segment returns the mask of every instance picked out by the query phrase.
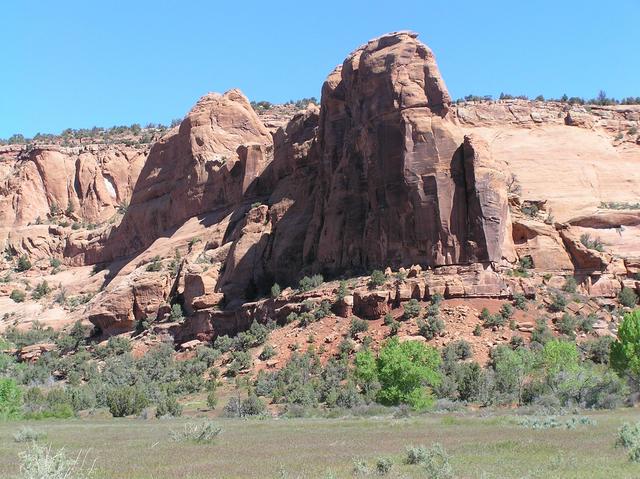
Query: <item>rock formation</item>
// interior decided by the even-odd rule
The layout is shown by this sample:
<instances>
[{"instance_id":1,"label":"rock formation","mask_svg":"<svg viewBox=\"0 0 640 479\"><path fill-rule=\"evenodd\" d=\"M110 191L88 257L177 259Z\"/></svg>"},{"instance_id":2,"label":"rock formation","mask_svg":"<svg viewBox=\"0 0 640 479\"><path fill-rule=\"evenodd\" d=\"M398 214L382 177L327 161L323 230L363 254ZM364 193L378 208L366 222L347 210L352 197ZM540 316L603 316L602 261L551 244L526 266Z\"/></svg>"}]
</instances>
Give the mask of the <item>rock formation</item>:
<instances>
[{"instance_id":1,"label":"rock formation","mask_svg":"<svg viewBox=\"0 0 640 479\"><path fill-rule=\"evenodd\" d=\"M306 240L305 256L313 256L317 270L330 272L388 266L397 267L416 263L431 266L479 261L501 261L503 251L486 243L495 239L486 237L476 224L483 212L478 202L474 160L465 161L465 153L461 147L463 134L452 119L450 98L431 51L410 32L383 36L355 51L330 75L323 88L318 147L321 167L314 216ZM496 223L500 242L510 234L506 217L506 192L505 188L500 213Z\"/></svg>"},{"instance_id":2,"label":"rock formation","mask_svg":"<svg viewBox=\"0 0 640 479\"><path fill-rule=\"evenodd\" d=\"M237 206L248 189L258 177L268 162L271 137L244 96L237 90L231 90L223 95L210 94L200 99L178 128L166 135L153 146L136 184L127 213L122 222L106 239L106 248L87 258L89 262L106 261L137 252L148 246L159 236L169 234L188 219L206 213L219 212L218 221L229 213L229 206Z\"/></svg>"},{"instance_id":3,"label":"rock formation","mask_svg":"<svg viewBox=\"0 0 640 479\"><path fill-rule=\"evenodd\" d=\"M599 211L600 202L613 201L624 205L640 196L639 174L640 146L629 134L620 139L618 131L638 127L640 107L586 109L566 104L519 101L453 104L430 49L409 32L397 32L372 40L349 55L328 77L323 86L320 107L311 104L287 121L269 117L269 130L239 90L203 96L177 127L167 132L148 151L126 147L36 148L26 152L9 151L13 159L0 162L0 239L15 258L23 253L37 260L42 271L51 257L63 258L67 266L96 265L96 294L76 316L87 318L108 335L132 330L138 321L169 319L172 304L181 304L186 318L156 326L180 343L196 337L202 340L248 327L252 320L285 319L290 312L300 312L304 298L291 293L278 300L264 298L275 281L284 287L297 284L301 276L322 273L326 278L347 277L389 267L407 274L406 281L371 290L362 286L335 305L336 310L375 319L404 301L441 294L449 298L509 298L516 293L532 296L543 280L506 275L524 257L539 272L582 275L588 293L612 298L638 272L640 222L637 211ZM602 240L606 253L592 250L580 241L585 233ZM64 210L66 220L41 224L55 209ZM615 182L625 173L625 189Z\"/></svg>"}]
</instances>

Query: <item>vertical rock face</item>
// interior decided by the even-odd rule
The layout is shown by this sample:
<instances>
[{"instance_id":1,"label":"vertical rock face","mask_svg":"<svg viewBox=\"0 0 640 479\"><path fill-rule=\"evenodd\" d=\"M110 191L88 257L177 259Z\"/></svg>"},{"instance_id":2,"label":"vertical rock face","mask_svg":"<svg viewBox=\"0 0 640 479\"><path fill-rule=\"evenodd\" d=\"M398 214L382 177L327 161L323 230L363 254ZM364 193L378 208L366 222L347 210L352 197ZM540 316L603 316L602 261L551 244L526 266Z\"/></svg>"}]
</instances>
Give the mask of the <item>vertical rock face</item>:
<instances>
[{"instance_id":1,"label":"vertical rock face","mask_svg":"<svg viewBox=\"0 0 640 479\"><path fill-rule=\"evenodd\" d=\"M502 258L500 248L508 235L506 192L491 192L504 186L485 172L480 173L482 185L478 194L474 191L476 178L472 170L478 161L465 161L462 146L463 136L450 113L450 98L430 49L418 41L413 33L402 32L384 36L370 42L353 53L330 75L323 88L318 145L321 172L315 197L316 207L306 240L304 256L315 258L315 269L329 272L387 266L395 267L417 263L430 266L463 263L470 261L496 261ZM485 236L498 233L497 240ZM470 198L474 207L469 209Z\"/></svg>"},{"instance_id":2,"label":"vertical rock face","mask_svg":"<svg viewBox=\"0 0 640 479\"><path fill-rule=\"evenodd\" d=\"M487 143L482 139L473 135L469 135L464 138L463 146L465 179L467 190L468 229L469 239L469 260L481 259L497 262L503 259L513 262L517 259L513 238L511 219L508 200L508 193L506 165L494 161Z\"/></svg>"}]
</instances>

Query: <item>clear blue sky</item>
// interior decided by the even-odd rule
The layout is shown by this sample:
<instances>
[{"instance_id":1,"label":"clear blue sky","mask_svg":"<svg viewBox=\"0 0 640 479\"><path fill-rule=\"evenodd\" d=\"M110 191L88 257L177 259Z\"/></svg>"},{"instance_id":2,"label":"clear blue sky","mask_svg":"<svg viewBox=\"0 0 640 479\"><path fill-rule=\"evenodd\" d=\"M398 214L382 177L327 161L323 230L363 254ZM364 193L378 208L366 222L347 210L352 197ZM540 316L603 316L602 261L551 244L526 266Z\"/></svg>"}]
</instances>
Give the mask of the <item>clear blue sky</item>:
<instances>
[{"instance_id":1,"label":"clear blue sky","mask_svg":"<svg viewBox=\"0 0 640 479\"><path fill-rule=\"evenodd\" d=\"M409 29L419 32L421 40L433 48L452 97L457 98L471 93L497 95L502 91L514 94L594 97L601 88L613 97L640 96L640 0L487 0L313 1L134 1L3 0L0 33L0 138L19 132L31 136L37 132L58 133L61 129L136 123L165 122L182 117L202 94L238 87L251 99L278 102L318 95L324 78L348 53L371 38L392 30Z\"/></svg>"}]
</instances>

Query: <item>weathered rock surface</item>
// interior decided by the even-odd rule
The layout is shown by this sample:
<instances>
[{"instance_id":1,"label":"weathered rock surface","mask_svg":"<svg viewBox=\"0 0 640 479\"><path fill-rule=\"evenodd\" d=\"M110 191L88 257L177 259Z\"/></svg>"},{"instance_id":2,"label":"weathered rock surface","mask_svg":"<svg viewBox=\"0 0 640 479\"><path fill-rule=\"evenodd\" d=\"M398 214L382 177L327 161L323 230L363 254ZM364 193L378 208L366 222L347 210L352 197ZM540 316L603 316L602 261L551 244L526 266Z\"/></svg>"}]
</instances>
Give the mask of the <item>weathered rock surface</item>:
<instances>
[{"instance_id":1,"label":"weathered rock surface","mask_svg":"<svg viewBox=\"0 0 640 479\"><path fill-rule=\"evenodd\" d=\"M7 268L22 253L37 261L38 272L48 269L49 258L63 258L67 267L97 263L108 270L99 291L87 305L86 316L108 335L131 330L139 320L168 320L172 302L184 305L185 320L154 324L152 330L181 344L195 338L203 341L246 328L254 321L284 320L291 313L304 311L304 300L334 299L325 291L296 294L288 288L278 298L263 299L275 281L285 287L310 274L353 277L373 269L389 270L387 285L371 291L363 284L333 306L335 314L376 319L409 298L425 301L437 293L451 299L512 298L515 293L535 297L539 279L506 275L522 257L531 257L536 274L552 271L559 286L567 273L585 276L581 289L592 295L614 299L622 284L636 285L630 277L640 273L640 215L634 210L610 211L600 203L632 204L640 195L640 146L629 132L640 122L640 107L585 107L551 102L506 101L452 104L432 52L411 32L397 32L374 39L352 53L325 81L320 108L312 104L286 122L275 113L263 123L239 90L203 96L180 124L155 143L149 152L120 145L76 148L40 147L27 152L10 147L0 161L0 241L14 259L0 261ZM585 247L579 238L586 233L603 241L604 253ZM49 217L53 208L64 212L52 225L27 225ZM544 205L546 214L522 215L524 205ZM161 259L161 269L145 269L156 255ZM401 273L391 280L391 270Z\"/></svg>"},{"instance_id":2,"label":"weathered rock surface","mask_svg":"<svg viewBox=\"0 0 640 479\"><path fill-rule=\"evenodd\" d=\"M396 33L374 40L354 52L330 75L323 88L318 143L322 168L316 193L316 208L306 241L305 256L315 255L315 268L322 271L337 271L362 268L409 265L415 263L433 266L471 261L499 261L503 255L493 256L496 248L487 248L486 238L476 237L478 232L467 227L477 219L471 218L466 190L476 187L465 182L474 175L466 171L462 147L462 133L457 127L450 112L451 101L431 51L411 33Z\"/></svg>"},{"instance_id":3,"label":"weathered rock surface","mask_svg":"<svg viewBox=\"0 0 640 479\"><path fill-rule=\"evenodd\" d=\"M570 256L565 248L564 244L560 235L554 226L531 220L520 217L514 220L513 227L513 238L517 252L519 257L531 257L534 268L544 271L572 271L574 267Z\"/></svg>"},{"instance_id":4,"label":"weathered rock surface","mask_svg":"<svg viewBox=\"0 0 640 479\"><path fill-rule=\"evenodd\" d=\"M87 261L104 261L141 251L162 235L169 235L187 219L207 212L220 211L219 221L229 212L229 208L238 204L268 163L271 136L259 119L246 98L237 90L231 90L223 95L209 94L200 99L179 126L164 137L152 147L134 190L128 210L120 225L106 238L105 247L88 256Z\"/></svg>"},{"instance_id":5,"label":"weathered rock surface","mask_svg":"<svg viewBox=\"0 0 640 479\"><path fill-rule=\"evenodd\" d=\"M68 212L69 218L93 223L107 220L116 213L117 206L128 201L146 156L146 151L119 145L114 147L90 148L38 147L22 153L16 161L0 162L0 175L3 179L0 183L0 224L4 227L23 225L44 221L56 210Z\"/></svg>"}]
</instances>

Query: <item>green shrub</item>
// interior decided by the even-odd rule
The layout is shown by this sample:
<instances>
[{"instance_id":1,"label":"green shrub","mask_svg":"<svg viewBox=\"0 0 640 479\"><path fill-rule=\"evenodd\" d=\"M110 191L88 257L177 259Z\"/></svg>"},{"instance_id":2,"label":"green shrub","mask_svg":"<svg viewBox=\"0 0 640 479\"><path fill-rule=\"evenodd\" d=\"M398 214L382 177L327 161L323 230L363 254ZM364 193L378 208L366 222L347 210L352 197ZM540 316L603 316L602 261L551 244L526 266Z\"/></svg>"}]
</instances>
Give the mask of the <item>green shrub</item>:
<instances>
[{"instance_id":1,"label":"green shrub","mask_svg":"<svg viewBox=\"0 0 640 479\"><path fill-rule=\"evenodd\" d=\"M499 313L505 320L505 321L510 319L512 317L514 313L514 309L512 305L508 303L504 303L501 308L499 312Z\"/></svg>"},{"instance_id":2,"label":"green shrub","mask_svg":"<svg viewBox=\"0 0 640 479\"><path fill-rule=\"evenodd\" d=\"M353 466L352 471L353 475L358 476L369 476L370 474L369 468L367 465L366 461L362 459L353 459Z\"/></svg>"},{"instance_id":3,"label":"green shrub","mask_svg":"<svg viewBox=\"0 0 640 479\"><path fill-rule=\"evenodd\" d=\"M312 290L317 287L321 286L324 281L323 275L317 274L310 277L306 276L302 278L299 282L299 292L307 292Z\"/></svg>"},{"instance_id":4,"label":"green shrub","mask_svg":"<svg viewBox=\"0 0 640 479\"><path fill-rule=\"evenodd\" d=\"M269 334L269 330L265 325L261 324L254 320L252 323L248 332L252 340L251 343L251 347L255 347L264 344L268 338Z\"/></svg>"},{"instance_id":5,"label":"green shrub","mask_svg":"<svg viewBox=\"0 0 640 479\"><path fill-rule=\"evenodd\" d=\"M592 239L588 233L581 234L580 240L581 244L585 246L586 248L600 252L604 252L604 246L599 238Z\"/></svg>"},{"instance_id":6,"label":"green shrub","mask_svg":"<svg viewBox=\"0 0 640 479\"><path fill-rule=\"evenodd\" d=\"M232 357L232 361L228 364L227 374L230 376L235 376L242 371L245 371L251 368L253 361L250 354L245 351L238 351L233 353Z\"/></svg>"},{"instance_id":7,"label":"green shrub","mask_svg":"<svg viewBox=\"0 0 640 479\"><path fill-rule=\"evenodd\" d=\"M611 345L610 356L610 363L613 369L620 374L629 374L636 382L640 377L640 309L639 309L625 315L623 320L618 329L617 336L617 340Z\"/></svg>"},{"instance_id":8,"label":"green shrub","mask_svg":"<svg viewBox=\"0 0 640 479\"><path fill-rule=\"evenodd\" d=\"M407 404L418 410L426 409L432 405L434 401L430 388L438 385L441 380L440 367L440 356L437 350L416 341L408 341L401 343L394 338L387 341L382 347L376 361L378 376L381 386L377 399L383 404L390 405Z\"/></svg>"},{"instance_id":9,"label":"green shrub","mask_svg":"<svg viewBox=\"0 0 640 479\"><path fill-rule=\"evenodd\" d=\"M14 379L0 378L0 420L17 419L21 416L22 398L22 392Z\"/></svg>"},{"instance_id":10,"label":"green shrub","mask_svg":"<svg viewBox=\"0 0 640 479\"><path fill-rule=\"evenodd\" d=\"M323 300L319 305L312 310L313 315L315 320L318 320L331 315L331 303L327 300Z\"/></svg>"},{"instance_id":11,"label":"green shrub","mask_svg":"<svg viewBox=\"0 0 640 479\"><path fill-rule=\"evenodd\" d=\"M375 467L377 475L384 476L388 475L392 468L393 463L392 463L391 459L385 457L381 457L376 460L376 465Z\"/></svg>"},{"instance_id":12,"label":"green shrub","mask_svg":"<svg viewBox=\"0 0 640 479\"><path fill-rule=\"evenodd\" d=\"M303 328L307 327L308 326L316 321L316 317L310 312L301 312L297 317L299 321L299 326Z\"/></svg>"},{"instance_id":13,"label":"green shrub","mask_svg":"<svg viewBox=\"0 0 640 479\"><path fill-rule=\"evenodd\" d=\"M349 328L349 336L354 338L360 333L365 332L369 330L369 325L367 321L356 317L352 317Z\"/></svg>"},{"instance_id":14,"label":"green shrub","mask_svg":"<svg viewBox=\"0 0 640 479\"><path fill-rule=\"evenodd\" d=\"M35 442L43 439L46 437L46 433L41 430L36 430L29 426L21 426L13 435L14 441L19 443L28 442Z\"/></svg>"},{"instance_id":15,"label":"green shrub","mask_svg":"<svg viewBox=\"0 0 640 479\"><path fill-rule=\"evenodd\" d=\"M578 417L571 417L567 419L561 419L554 416L534 416L522 418L518 421L518 425L523 427L537 430L541 430L559 428L574 429L578 426L591 426L597 424L593 420L586 416Z\"/></svg>"},{"instance_id":16,"label":"green shrub","mask_svg":"<svg viewBox=\"0 0 640 479\"><path fill-rule=\"evenodd\" d=\"M162 270L162 265L160 256L154 256L150 262L147 265L145 269L148 272L158 272Z\"/></svg>"},{"instance_id":17,"label":"green shrub","mask_svg":"<svg viewBox=\"0 0 640 479\"><path fill-rule=\"evenodd\" d=\"M633 462L640 462L640 422L633 425L626 423L619 429L618 437L616 441L616 447L624 447L629 452L629 460Z\"/></svg>"},{"instance_id":18,"label":"green shrub","mask_svg":"<svg viewBox=\"0 0 640 479\"><path fill-rule=\"evenodd\" d=\"M73 417L74 413L73 406L71 402L71 397L66 388L60 387L55 387L48 390L38 398L33 393L39 388L31 388L24 397L24 403L25 417L31 419L54 418L60 418L60 419ZM39 404L32 403L34 399L39 400Z\"/></svg>"},{"instance_id":19,"label":"green shrub","mask_svg":"<svg viewBox=\"0 0 640 479\"><path fill-rule=\"evenodd\" d=\"M107 393L106 398L107 406L113 417L122 417L140 414L145 407L149 404L148 398L140 388L133 386L121 386L110 389Z\"/></svg>"},{"instance_id":20,"label":"green shrub","mask_svg":"<svg viewBox=\"0 0 640 479\"><path fill-rule=\"evenodd\" d=\"M170 436L171 440L178 442L192 442L198 444L208 444L213 443L218 436L222 433L222 428L218 427L215 423L209 421L198 423L188 423L184 425L182 430L175 431L171 431Z\"/></svg>"},{"instance_id":21,"label":"green shrub","mask_svg":"<svg viewBox=\"0 0 640 479\"><path fill-rule=\"evenodd\" d=\"M259 356L259 359L263 361L267 360L275 356L277 353L276 349L272 346L270 345L266 345L263 349Z\"/></svg>"},{"instance_id":22,"label":"green shrub","mask_svg":"<svg viewBox=\"0 0 640 479\"><path fill-rule=\"evenodd\" d=\"M445 329L445 324L443 320L438 316L431 315L427 316L426 320L418 319L418 327L420 335L421 335L427 339L430 340L437 336L441 335Z\"/></svg>"},{"instance_id":23,"label":"green shrub","mask_svg":"<svg viewBox=\"0 0 640 479\"><path fill-rule=\"evenodd\" d=\"M62 264L61 260L57 258L53 258L53 257L49 259L50 266L54 269L59 269Z\"/></svg>"},{"instance_id":24,"label":"green shrub","mask_svg":"<svg viewBox=\"0 0 640 479\"><path fill-rule=\"evenodd\" d=\"M523 337L519 335L516 335L512 336L509 342L509 347L514 350L520 348L524 348L526 345Z\"/></svg>"},{"instance_id":25,"label":"green shrub","mask_svg":"<svg viewBox=\"0 0 640 479\"><path fill-rule=\"evenodd\" d=\"M630 288L624 287L618 295L618 300L623 306L631 308L635 306L638 301L638 297L634 291Z\"/></svg>"},{"instance_id":26,"label":"green shrub","mask_svg":"<svg viewBox=\"0 0 640 479\"><path fill-rule=\"evenodd\" d=\"M551 311L556 312L563 312L565 309L567 305L567 301L563 294L558 293L553 295L552 302L550 306Z\"/></svg>"},{"instance_id":27,"label":"green shrub","mask_svg":"<svg viewBox=\"0 0 640 479\"><path fill-rule=\"evenodd\" d=\"M637 445L640 445L640 422L632 425L632 424L625 422L618 432L618 437L616 441L616 446L621 447L627 448L631 448Z\"/></svg>"},{"instance_id":28,"label":"green shrub","mask_svg":"<svg viewBox=\"0 0 640 479\"><path fill-rule=\"evenodd\" d=\"M234 345L234 340L227 335L223 335L217 337L214 342L214 347L218 350L223 353L230 351ZM291 313L294 314L296 313Z\"/></svg>"},{"instance_id":29,"label":"green shrub","mask_svg":"<svg viewBox=\"0 0 640 479\"><path fill-rule=\"evenodd\" d=\"M575 331L578 326L578 321L575 317L568 313L564 313L561 319L557 324L558 329L561 333L566 335L571 338L575 338Z\"/></svg>"},{"instance_id":30,"label":"green shrub","mask_svg":"<svg viewBox=\"0 0 640 479\"><path fill-rule=\"evenodd\" d=\"M396 336L400 328L400 324L399 322L394 320L389 326L390 330L389 331L390 336Z\"/></svg>"},{"instance_id":31,"label":"green shrub","mask_svg":"<svg viewBox=\"0 0 640 479\"><path fill-rule=\"evenodd\" d=\"M338 348L338 352L339 356L344 357L345 357L352 353L355 349L355 344L352 339L346 338L345 338L339 343Z\"/></svg>"},{"instance_id":32,"label":"green shrub","mask_svg":"<svg viewBox=\"0 0 640 479\"><path fill-rule=\"evenodd\" d=\"M584 332L588 333L592 332L596 321L597 321L597 316L593 313L588 314L590 315L584 316L580 316L577 320L579 329Z\"/></svg>"},{"instance_id":33,"label":"green shrub","mask_svg":"<svg viewBox=\"0 0 640 479\"><path fill-rule=\"evenodd\" d=\"M169 320L173 322L178 322L184 319L184 312L182 306L178 303L172 304Z\"/></svg>"},{"instance_id":34,"label":"green shrub","mask_svg":"<svg viewBox=\"0 0 640 479\"><path fill-rule=\"evenodd\" d=\"M21 461L20 468L22 478L27 479L85 479L94 476L93 466L87 468L87 453L80 452L74 457L68 457L63 449L56 451L52 450L50 446L43 446L33 442L30 447L19 455Z\"/></svg>"},{"instance_id":35,"label":"green shrub","mask_svg":"<svg viewBox=\"0 0 640 479\"><path fill-rule=\"evenodd\" d=\"M483 320L483 325L488 328L497 327L501 327L505 325L507 320L502 314L498 313L493 315L491 314L485 315L485 310L488 314L488 310L485 308L482 312L481 317Z\"/></svg>"},{"instance_id":36,"label":"green shrub","mask_svg":"<svg viewBox=\"0 0 640 479\"><path fill-rule=\"evenodd\" d=\"M410 446L406 448L406 454L405 463L411 465L415 465L422 464L426 461L427 455L427 449L423 446Z\"/></svg>"},{"instance_id":37,"label":"green shrub","mask_svg":"<svg viewBox=\"0 0 640 479\"><path fill-rule=\"evenodd\" d=\"M472 332L474 336L478 337L482 335L482 328L478 323L474 328L473 332Z\"/></svg>"},{"instance_id":38,"label":"green shrub","mask_svg":"<svg viewBox=\"0 0 640 479\"><path fill-rule=\"evenodd\" d=\"M346 281L342 280L341 280L337 289L337 297L338 301L342 301L347 296L348 292L348 286Z\"/></svg>"},{"instance_id":39,"label":"green shrub","mask_svg":"<svg viewBox=\"0 0 640 479\"><path fill-rule=\"evenodd\" d=\"M26 293L25 292L20 290L16 289L12 290L10 295L10 299L17 303L23 303L26 297Z\"/></svg>"},{"instance_id":40,"label":"green shrub","mask_svg":"<svg viewBox=\"0 0 640 479\"><path fill-rule=\"evenodd\" d=\"M526 298L523 294L517 293L516 292L513 296L514 305L517 309L525 311L527 310L527 302Z\"/></svg>"},{"instance_id":41,"label":"green shrub","mask_svg":"<svg viewBox=\"0 0 640 479\"><path fill-rule=\"evenodd\" d=\"M405 271L397 271L399 272L395 273L395 277L397 282L402 283L406 280L407 276L407 272Z\"/></svg>"},{"instance_id":42,"label":"green shrub","mask_svg":"<svg viewBox=\"0 0 640 479\"><path fill-rule=\"evenodd\" d=\"M241 405L242 417L253 416L264 414L266 410L266 405L263 400L259 398L256 394L250 393L247 398L243 400Z\"/></svg>"},{"instance_id":43,"label":"green shrub","mask_svg":"<svg viewBox=\"0 0 640 479\"><path fill-rule=\"evenodd\" d=\"M592 340L586 341L581 344L582 350L583 348L585 358L588 359L597 364L609 364L609 361L611 346L615 340L608 336L604 336Z\"/></svg>"},{"instance_id":44,"label":"green shrub","mask_svg":"<svg viewBox=\"0 0 640 479\"><path fill-rule=\"evenodd\" d=\"M124 336L111 336L108 341L106 345L97 347L95 350L95 354L98 358L103 359L109 357L122 355L131 351L132 347L130 340Z\"/></svg>"},{"instance_id":45,"label":"green shrub","mask_svg":"<svg viewBox=\"0 0 640 479\"><path fill-rule=\"evenodd\" d=\"M436 443L426 450L426 456L423 462L427 476L431 479L449 479L453 478L453 469L450 463L450 457L440 443Z\"/></svg>"},{"instance_id":46,"label":"green shrub","mask_svg":"<svg viewBox=\"0 0 640 479\"><path fill-rule=\"evenodd\" d=\"M240 417L238 418L260 415L266 411L266 404L252 391L246 399L242 400L236 396L232 396L223 411L225 417Z\"/></svg>"},{"instance_id":47,"label":"green shrub","mask_svg":"<svg viewBox=\"0 0 640 479\"><path fill-rule=\"evenodd\" d=\"M575 293L577 289L577 283L574 277L567 277L564 284L562 290L569 293Z\"/></svg>"},{"instance_id":48,"label":"green shrub","mask_svg":"<svg viewBox=\"0 0 640 479\"><path fill-rule=\"evenodd\" d=\"M29 259L26 255L21 255L18 260L16 270L19 272L23 272L31 269L32 268L32 264Z\"/></svg>"},{"instance_id":49,"label":"green shrub","mask_svg":"<svg viewBox=\"0 0 640 479\"><path fill-rule=\"evenodd\" d=\"M272 287L271 288L271 296L272 298L276 298L280 296L281 292L281 289L278 283L274 283Z\"/></svg>"},{"instance_id":50,"label":"green shrub","mask_svg":"<svg viewBox=\"0 0 640 479\"><path fill-rule=\"evenodd\" d=\"M473 352L471 346L468 342L463 339L453 341L446 345L442 352L442 356L445 361L452 361L465 360L470 358L473 356Z\"/></svg>"},{"instance_id":51,"label":"green shrub","mask_svg":"<svg viewBox=\"0 0 640 479\"><path fill-rule=\"evenodd\" d=\"M419 303L416 299L412 299L407 302L404 306L403 319L409 319L414 318L419 316L421 312L421 307Z\"/></svg>"},{"instance_id":52,"label":"green shrub","mask_svg":"<svg viewBox=\"0 0 640 479\"><path fill-rule=\"evenodd\" d=\"M514 275L522 277L529 277L529 273L528 270L533 269L533 259L529 256L525 256L520 258L518 263L518 267L513 271Z\"/></svg>"},{"instance_id":53,"label":"green shrub","mask_svg":"<svg viewBox=\"0 0 640 479\"><path fill-rule=\"evenodd\" d=\"M577 406L585 408L614 409L623 405L629 394L629 389L624 380L609 369L601 366L594 366L587 363L580 365L575 365L570 368L565 368L549 375L546 380L551 393L559 402L560 406L564 407Z\"/></svg>"},{"instance_id":54,"label":"green shrub","mask_svg":"<svg viewBox=\"0 0 640 479\"><path fill-rule=\"evenodd\" d=\"M531 341L543 345L554 337L552 332L548 326L546 319L542 318L536 319L536 325L533 332L532 331Z\"/></svg>"},{"instance_id":55,"label":"green shrub","mask_svg":"<svg viewBox=\"0 0 640 479\"><path fill-rule=\"evenodd\" d=\"M43 281L37 285L34 289L32 293L32 297L34 300L38 300L45 296L51 292L51 289L48 284L47 281Z\"/></svg>"},{"instance_id":56,"label":"green shrub","mask_svg":"<svg viewBox=\"0 0 640 479\"><path fill-rule=\"evenodd\" d=\"M176 394L172 393L165 393L160 396L156 402L156 417L160 418L170 416L174 417L178 417L182 415L183 410L182 405L178 402Z\"/></svg>"},{"instance_id":57,"label":"green shrub","mask_svg":"<svg viewBox=\"0 0 640 479\"><path fill-rule=\"evenodd\" d=\"M392 314L390 313L386 313L383 320L383 324L387 326L391 326L394 322L394 319Z\"/></svg>"},{"instance_id":58,"label":"green shrub","mask_svg":"<svg viewBox=\"0 0 640 479\"><path fill-rule=\"evenodd\" d=\"M387 278L383 272L379 270L374 270L371 274L370 276L369 285L370 288L373 288L381 286L386 283Z\"/></svg>"}]
</instances>

